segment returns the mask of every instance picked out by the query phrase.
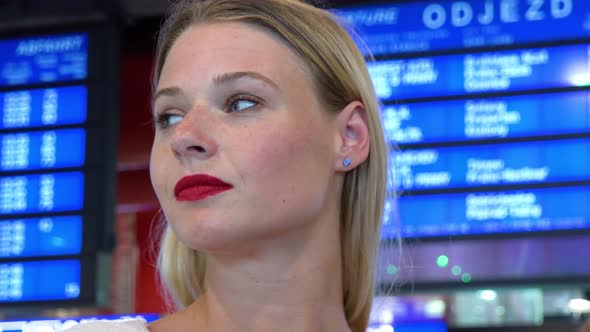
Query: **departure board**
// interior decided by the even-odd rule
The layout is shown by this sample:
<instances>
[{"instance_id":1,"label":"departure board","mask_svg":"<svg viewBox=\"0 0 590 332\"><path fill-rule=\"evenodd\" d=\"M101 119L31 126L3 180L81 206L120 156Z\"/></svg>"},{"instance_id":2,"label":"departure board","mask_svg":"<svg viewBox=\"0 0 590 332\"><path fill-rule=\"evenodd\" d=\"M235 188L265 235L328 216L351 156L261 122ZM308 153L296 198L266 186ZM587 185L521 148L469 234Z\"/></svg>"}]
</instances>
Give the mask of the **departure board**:
<instances>
[{"instance_id":1,"label":"departure board","mask_svg":"<svg viewBox=\"0 0 590 332\"><path fill-rule=\"evenodd\" d=\"M382 114L383 123L388 137L399 144L450 142L456 142L482 139L509 138L570 134L582 134L590 131L590 91L574 91L558 93L537 94L533 97L526 95L470 99L391 104L384 107Z\"/></svg>"},{"instance_id":2,"label":"departure board","mask_svg":"<svg viewBox=\"0 0 590 332\"><path fill-rule=\"evenodd\" d=\"M377 96L385 101L389 101L410 98L440 97L493 92L520 91L548 88L563 88L590 85L590 46L586 44L549 47L454 55L446 55L404 60L381 60L369 65L369 70L376 89Z\"/></svg>"},{"instance_id":3,"label":"departure board","mask_svg":"<svg viewBox=\"0 0 590 332\"><path fill-rule=\"evenodd\" d=\"M392 178L387 189L398 194L398 201L387 202L383 233L385 239L398 236L423 238L513 235L590 229L590 3L584 0L541 0L537 1L491 0L479 1L418 0L414 1L373 1L338 7L335 11L358 35L359 46L366 55L374 55L367 68L382 104L381 114L386 135L392 147L390 161Z\"/></svg>"},{"instance_id":4,"label":"departure board","mask_svg":"<svg viewBox=\"0 0 590 332\"><path fill-rule=\"evenodd\" d=\"M584 0L532 0L528 1L508 0L455 1L441 0L435 1L400 1L396 3L389 1L375 1L371 4L365 1L356 5L336 10L336 14L344 18L346 24L352 26L362 39L361 50L377 55L386 55L469 48L487 46L500 46L539 42L587 38L589 33L590 8Z\"/></svg>"},{"instance_id":5,"label":"departure board","mask_svg":"<svg viewBox=\"0 0 590 332\"><path fill-rule=\"evenodd\" d=\"M0 35L0 306L13 307L19 305L51 306L73 304L96 304L98 286L95 279L99 254L108 253L107 239L112 235L116 129L117 107L113 81L117 68L112 67L116 49L113 45L113 30L107 27L93 25L80 29L52 28L42 35L25 31L9 35Z\"/></svg>"},{"instance_id":6,"label":"departure board","mask_svg":"<svg viewBox=\"0 0 590 332\"><path fill-rule=\"evenodd\" d=\"M522 142L453 147L414 149L402 151L393 154L391 164L395 165L396 183L398 189L408 190L413 189L457 188L508 184L521 185L529 183L543 183L587 180L590 173L590 138L582 139L568 139L547 141L542 144L535 142Z\"/></svg>"}]
</instances>

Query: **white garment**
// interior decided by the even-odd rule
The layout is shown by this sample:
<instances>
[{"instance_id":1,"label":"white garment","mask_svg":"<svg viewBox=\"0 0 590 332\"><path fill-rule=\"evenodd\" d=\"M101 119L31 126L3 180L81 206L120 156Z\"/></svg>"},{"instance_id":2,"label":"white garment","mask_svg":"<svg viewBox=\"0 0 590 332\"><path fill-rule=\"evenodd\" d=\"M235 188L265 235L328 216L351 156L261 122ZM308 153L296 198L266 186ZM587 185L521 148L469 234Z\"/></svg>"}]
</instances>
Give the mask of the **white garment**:
<instances>
[{"instance_id":1,"label":"white garment","mask_svg":"<svg viewBox=\"0 0 590 332\"><path fill-rule=\"evenodd\" d=\"M150 332L147 328L147 324L144 320L136 319L126 319L128 320L108 321L94 321L82 323L74 326L62 332Z\"/></svg>"}]
</instances>

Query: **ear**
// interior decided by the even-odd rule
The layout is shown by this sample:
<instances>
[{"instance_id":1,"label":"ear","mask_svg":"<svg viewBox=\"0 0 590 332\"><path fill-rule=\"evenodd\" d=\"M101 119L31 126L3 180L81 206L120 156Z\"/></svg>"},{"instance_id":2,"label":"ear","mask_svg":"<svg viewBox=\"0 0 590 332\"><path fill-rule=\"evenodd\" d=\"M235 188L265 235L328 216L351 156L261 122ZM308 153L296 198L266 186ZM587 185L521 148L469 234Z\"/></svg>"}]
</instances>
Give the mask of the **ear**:
<instances>
[{"instance_id":1,"label":"ear","mask_svg":"<svg viewBox=\"0 0 590 332\"><path fill-rule=\"evenodd\" d=\"M346 106L337 116L336 121L337 128L336 147L334 165L336 171L345 172L353 169L366 160L369 154L370 142L369 130L366 112L363 104L358 101L353 101ZM349 160L350 164L346 167L345 160Z\"/></svg>"}]
</instances>

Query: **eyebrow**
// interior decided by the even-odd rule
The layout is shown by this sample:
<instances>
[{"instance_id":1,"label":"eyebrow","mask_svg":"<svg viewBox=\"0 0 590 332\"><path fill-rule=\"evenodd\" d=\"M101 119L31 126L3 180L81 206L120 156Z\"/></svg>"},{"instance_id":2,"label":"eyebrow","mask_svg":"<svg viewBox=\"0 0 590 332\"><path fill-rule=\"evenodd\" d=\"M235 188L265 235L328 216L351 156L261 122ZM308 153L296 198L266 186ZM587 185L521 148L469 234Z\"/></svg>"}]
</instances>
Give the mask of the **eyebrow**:
<instances>
[{"instance_id":1,"label":"eyebrow","mask_svg":"<svg viewBox=\"0 0 590 332\"><path fill-rule=\"evenodd\" d=\"M156 100L162 96L164 96L175 97L183 94L182 90L178 87L176 86L172 86L174 87L168 87L161 89L156 92L152 98L152 105L154 105Z\"/></svg>"},{"instance_id":2,"label":"eyebrow","mask_svg":"<svg viewBox=\"0 0 590 332\"><path fill-rule=\"evenodd\" d=\"M244 78L247 78L256 80L261 81L269 85L275 89L280 91L280 89L276 83L270 79L263 75L259 73L250 71L241 71L239 72L230 72L219 75L214 77L213 81L216 85L220 85L234 81Z\"/></svg>"},{"instance_id":3,"label":"eyebrow","mask_svg":"<svg viewBox=\"0 0 590 332\"><path fill-rule=\"evenodd\" d=\"M213 83L216 85L221 85L229 83L243 78L247 78L256 80L261 81L279 91L281 90L276 83L270 79L263 75L256 72L248 71L242 71L238 72L231 72L225 73L218 75L213 78ZM173 86L160 89L154 95L152 99L152 105L154 105L157 99L163 96L175 97L183 95L183 91L177 86Z\"/></svg>"}]
</instances>

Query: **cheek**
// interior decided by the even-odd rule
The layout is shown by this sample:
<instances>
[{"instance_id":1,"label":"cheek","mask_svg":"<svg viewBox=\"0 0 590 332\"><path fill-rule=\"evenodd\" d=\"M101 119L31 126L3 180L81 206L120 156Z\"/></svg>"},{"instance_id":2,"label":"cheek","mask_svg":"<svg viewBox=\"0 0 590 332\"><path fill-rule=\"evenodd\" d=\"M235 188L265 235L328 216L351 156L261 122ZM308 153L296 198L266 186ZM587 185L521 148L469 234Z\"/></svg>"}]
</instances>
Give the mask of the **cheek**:
<instances>
[{"instance_id":1,"label":"cheek","mask_svg":"<svg viewBox=\"0 0 590 332\"><path fill-rule=\"evenodd\" d=\"M167 160L162 147L160 144L154 143L151 150L150 159L150 163L149 167L151 183L158 197L160 198L164 191L166 182L166 168L165 161Z\"/></svg>"},{"instance_id":2,"label":"cheek","mask_svg":"<svg viewBox=\"0 0 590 332\"><path fill-rule=\"evenodd\" d=\"M249 162L253 166L252 171L256 174L272 173L272 172L289 169L294 166L293 164L299 162L300 155L305 147L305 137L301 132L295 131L290 131L286 130L269 130L259 137L261 143L254 145L250 151Z\"/></svg>"},{"instance_id":3,"label":"cheek","mask_svg":"<svg viewBox=\"0 0 590 332\"><path fill-rule=\"evenodd\" d=\"M259 190L264 190L267 197L284 200L294 195L301 195L302 191L317 190L322 181L326 179L328 174L329 160L328 147L320 141L327 139L318 134L318 129L311 126L294 126L275 127L271 130L266 129L251 139L249 146L244 146L243 151L249 151L243 157L244 165L238 171L246 181L253 182Z\"/></svg>"}]
</instances>

